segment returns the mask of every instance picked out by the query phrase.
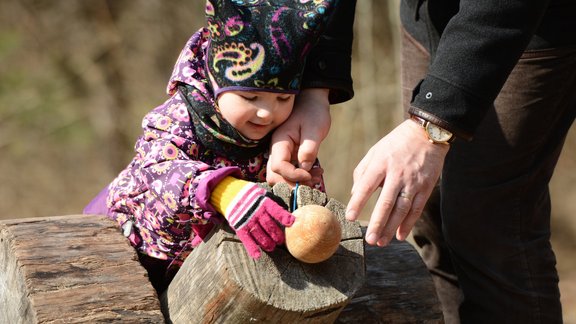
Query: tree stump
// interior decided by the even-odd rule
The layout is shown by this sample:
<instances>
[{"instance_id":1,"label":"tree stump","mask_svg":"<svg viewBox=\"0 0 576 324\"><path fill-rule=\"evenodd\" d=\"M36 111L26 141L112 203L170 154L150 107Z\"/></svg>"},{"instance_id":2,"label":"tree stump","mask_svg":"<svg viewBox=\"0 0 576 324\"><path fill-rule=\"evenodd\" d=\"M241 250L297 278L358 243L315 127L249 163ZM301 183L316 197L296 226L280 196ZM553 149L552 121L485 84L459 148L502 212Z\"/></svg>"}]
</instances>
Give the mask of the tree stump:
<instances>
[{"instance_id":1,"label":"tree stump","mask_svg":"<svg viewBox=\"0 0 576 324\"><path fill-rule=\"evenodd\" d=\"M0 223L0 323L59 323L110 322L114 321L148 323L162 323L163 319L157 295L148 280L146 272L139 264L136 253L119 231L116 223L102 216L73 215L69 216L7 220Z\"/></svg>"},{"instance_id":2,"label":"tree stump","mask_svg":"<svg viewBox=\"0 0 576 324\"><path fill-rule=\"evenodd\" d=\"M317 264L307 264L298 261L289 254L285 248L279 247L272 253L264 253L260 259L255 261L248 256L241 243L225 224L219 227L206 242L202 244L189 255L162 298L164 313L169 316L168 321L175 323L247 323L251 322L272 323L333 323L357 290L364 284L365 273L362 232L359 224L346 221L343 214L345 207L335 200L327 200L326 196L301 185L298 197L298 206L313 203L324 205L339 217L343 231L341 243L335 254L327 260ZM291 191L286 184L276 186L271 190L290 204Z\"/></svg>"}]
</instances>

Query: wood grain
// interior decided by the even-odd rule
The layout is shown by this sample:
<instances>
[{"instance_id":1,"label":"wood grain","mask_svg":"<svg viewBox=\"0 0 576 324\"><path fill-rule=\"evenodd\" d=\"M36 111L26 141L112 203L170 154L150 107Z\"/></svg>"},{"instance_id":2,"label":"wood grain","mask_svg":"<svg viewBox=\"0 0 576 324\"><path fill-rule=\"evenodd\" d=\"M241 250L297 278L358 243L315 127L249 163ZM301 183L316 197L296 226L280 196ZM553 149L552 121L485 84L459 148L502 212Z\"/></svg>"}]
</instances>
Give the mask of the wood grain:
<instances>
[{"instance_id":1,"label":"wood grain","mask_svg":"<svg viewBox=\"0 0 576 324\"><path fill-rule=\"evenodd\" d=\"M373 323L389 323L402 324L425 323L444 323L441 307L435 289L431 276L416 250L408 242L393 240L390 245L384 248L365 245L366 269L366 282L342 312L336 322L340 324Z\"/></svg>"},{"instance_id":2,"label":"wood grain","mask_svg":"<svg viewBox=\"0 0 576 324\"><path fill-rule=\"evenodd\" d=\"M120 233L115 223L102 216L72 215L64 216L0 221L0 304L3 310L0 314L0 323L61 323L106 322L116 321L142 323L162 323L163 319L157 295L148 280L146 272L139 264L134 250Z\"/></svg>"}]
</instances>

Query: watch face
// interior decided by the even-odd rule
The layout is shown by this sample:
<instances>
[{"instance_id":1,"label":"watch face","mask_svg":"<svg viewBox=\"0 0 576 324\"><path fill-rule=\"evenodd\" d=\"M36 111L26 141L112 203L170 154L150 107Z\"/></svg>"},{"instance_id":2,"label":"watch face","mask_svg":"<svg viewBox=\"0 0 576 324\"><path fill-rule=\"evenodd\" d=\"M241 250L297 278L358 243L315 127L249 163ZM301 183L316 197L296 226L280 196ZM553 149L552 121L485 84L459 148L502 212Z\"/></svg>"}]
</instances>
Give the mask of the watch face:
<instances>
[{"instance_id":1,"label":"watch face","mask_svg":"<svg viewBox=\"0 0 576 324\"><path fill-rule=\"evenodd\" d=\"M435 142L447 142L452 138L453 134L450 132L436 125L429 123L427 123L426 128L428 134L431 140Z\"/></svg>"}]
</instances>

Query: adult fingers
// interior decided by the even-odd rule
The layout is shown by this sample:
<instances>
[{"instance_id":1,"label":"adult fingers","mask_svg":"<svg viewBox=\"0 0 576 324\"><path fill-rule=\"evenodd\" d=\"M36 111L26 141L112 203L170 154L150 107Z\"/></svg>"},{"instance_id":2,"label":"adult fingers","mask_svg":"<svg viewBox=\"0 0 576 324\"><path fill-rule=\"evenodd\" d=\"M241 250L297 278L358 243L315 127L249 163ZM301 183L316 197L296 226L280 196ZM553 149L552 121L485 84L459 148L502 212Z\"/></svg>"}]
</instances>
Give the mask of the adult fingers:
<instances>
[{"instance_id":1,"label":"adult fingers","mask_svg":"<svg viewBox=\"0 0 576 324\"><path fill-rule=\"evenodd\" d=\"M372 212L366 234L366 242L371 245L375 245L382 246L387 245L390 240L393 236L397 228L405 216L409 213L411 206L411 198L406 194L400 198L399 194L401 193L401 184L393 179L388 179L384 184Z\"/></svg>"},{"instance_id":2,"label":"adult fingers","mask_svg":"<svg viewBox=\"0 0 576 324\"><path fill-rule=\"evenodd\" d=\"M412 205L410 211L398 228L396 235L398 240L405 240L408 236L414 226L416 222L422 214L426 203L430 195L430 194L419 193L413 200Z\"/></svg>"},{"instance_id":3,"label":"adult fingers","mask_svg":"<svg viewBox=\"0 0 576 324\"><path fill-rule=\"evenodd\" d=\"M383 198L383 200L389 199L389 204L382 206L377 205L373 211L372 218L383 218L378 227L367 230L367 243L371 244L375 244L379 246L386 246L391 241L400 225L401 225L412 210L413 200L415 196L407 191L397 191L397 187L390 190L391 194L388 198ZM368 239L368 235L373 233L375 234ZM385 196L384 189L380 196ZM393 197L396 192L398 192L395 198Z\"/></svg>"},{"instance_id":4,"label":"adult fingers","mask_svg":"<svg viewBox=\"0 0 576 324\"><path fill-rule=\"evenodd\" d=\"M291 184L298 182L304 183L311 180L312 176L309 172L300 168L296 168L293 164L285 161L277 162L275 163L278 168L279 173L272 170L272 168L268 166L267 171L266 180L269 184L273 185L280 182L287 182Z\"/></svg>"},{"instance_id":5,"label":"adult fingers","mask_svg":"<svg viewBox=\"0 0 576 324\"><path fill-rule=\"evenodd\" d=\"M317 157L321 140L313 139L305 139L300 145L297 153L298 157L298 161L299 167L307 171L310 171Z\"/></svg>"},{"instance_id":6,"label":"adult fingers","mask_svg":"<svg viewBox=\"0 0 576 324\"><path fill-rule=\"evenodd\" d=\"M346 219L352 221L356 220L359 216L360 211L364 208L371 195L376 191L382 182L383 176L378 176L378 173L372 173L368 171L362 174L357 176L354 182L352 193L346 209Z\"/></svg>"},{"instance_id":7,"label":"adult fingers","mask_svg":"<svg viewBox=\"0 0 576 324\"><path fill-rule=\"evenodd\" d=\"M271 147L271 152L267 167L267 183L273 184L284 181L289 182L301 182L310 180L311 176L309 172L300 168L298 168L292 164L292 153L293 145L286 141L281 141L274 143Z\"/></svg>"},{"instance_id":8,"label":"adult fingers","mask_svg":"<svg viewBox=\"0 0 576 324\"><path fill-rule=\"evenodd\" d=\"M372 158L372 149L370 149L367 153L361 160L356 167L353 172L353 185L351 189L351 194L354 194L356 183L360 183L361 181L362 176L364 175L367 168Z\"/></svg>"}]
</instances>

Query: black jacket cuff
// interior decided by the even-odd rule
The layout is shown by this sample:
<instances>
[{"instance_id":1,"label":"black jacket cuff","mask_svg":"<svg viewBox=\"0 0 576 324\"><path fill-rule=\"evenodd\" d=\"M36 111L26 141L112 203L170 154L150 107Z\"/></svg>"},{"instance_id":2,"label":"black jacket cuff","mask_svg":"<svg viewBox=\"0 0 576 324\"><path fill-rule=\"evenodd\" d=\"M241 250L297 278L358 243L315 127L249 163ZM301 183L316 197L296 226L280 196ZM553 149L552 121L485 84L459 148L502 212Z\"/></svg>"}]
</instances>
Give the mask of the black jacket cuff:
<instances>
[{"instance_id":1,"label":"black jacket cuff","mask_svg":"<svg viewBox=\"0 0 576 324\"><path fill-rule=\"evenodd\" d=\"M458 137L467 140L471 140L474 132L482 120L488 109L492 104L466 91L432 75L428 75L426 79L423 80L414 88L409 113L421 117L450 131Z\"/></svg>"}]
</instances>

